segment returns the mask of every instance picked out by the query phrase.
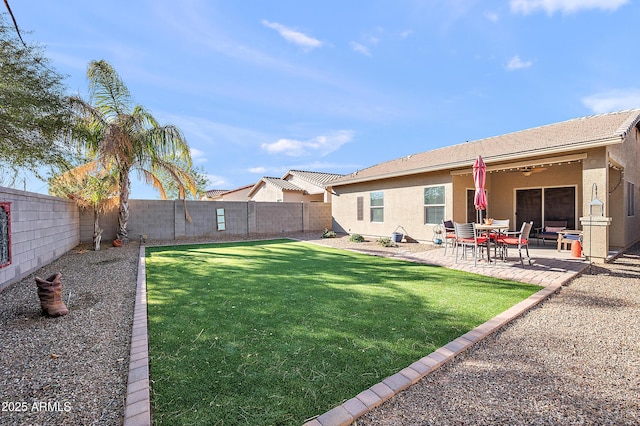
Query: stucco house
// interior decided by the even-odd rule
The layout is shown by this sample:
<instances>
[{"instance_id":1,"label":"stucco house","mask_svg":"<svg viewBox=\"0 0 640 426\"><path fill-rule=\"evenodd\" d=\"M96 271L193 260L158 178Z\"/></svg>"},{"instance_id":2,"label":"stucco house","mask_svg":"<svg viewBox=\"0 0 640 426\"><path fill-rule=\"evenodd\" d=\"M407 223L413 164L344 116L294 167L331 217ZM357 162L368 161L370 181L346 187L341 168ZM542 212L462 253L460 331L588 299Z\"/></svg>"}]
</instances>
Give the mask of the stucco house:
<instances>
[{"instance_id":1,"label":"stucco house","mask_svg":"<svg viewBox=\"0 0 640 426\"><path fill-rule=\"evenodd\" d=\"M262 202L330 202L331 200L330 193L326 190L325 186L336 179L344 175L329 173L308 171L290 170L282 178L272 177L263 177L249 190L247 195L251 201Z\"/></svg>"},{"instance_id":2,"label":"stucco house","mask_svg":"<svg viewBox=\"0 0 640 426\"><path fill-rule=\"evenodd\" d=\"M485 217L510 219L512 229L518 229L523 221L533 221L536 228L544 227L546 221L566 220L568 229L582 229L584 236L583 247L586 255L595 261L604 261L612 250L626 248L640 239L640 206L635 202L640 186L640 108L579 118L411 155L372 166L332 181L328 187L332 194L333 229L337 232L358 233L369 236L388 236L401 225L409 236L419 241L432 241L434 226L448 219L460 222L476 221L476 213L473 203L474 184L471 167L479 154L487 164L486 188L488 203Z\"/></svg>"},{"instance_id":3,"label":"stucco house","mask_svg":"<svg viewBox=\"0 0 640 426\"><path fill-rule=\"evenodd\" d=\"M248 201L248 195L249 191L253 188L254 184L250 184L241 187L229 190L212 190L206 191L205 195L201 200L210 201Z\"/></svg>"}]
</instances>

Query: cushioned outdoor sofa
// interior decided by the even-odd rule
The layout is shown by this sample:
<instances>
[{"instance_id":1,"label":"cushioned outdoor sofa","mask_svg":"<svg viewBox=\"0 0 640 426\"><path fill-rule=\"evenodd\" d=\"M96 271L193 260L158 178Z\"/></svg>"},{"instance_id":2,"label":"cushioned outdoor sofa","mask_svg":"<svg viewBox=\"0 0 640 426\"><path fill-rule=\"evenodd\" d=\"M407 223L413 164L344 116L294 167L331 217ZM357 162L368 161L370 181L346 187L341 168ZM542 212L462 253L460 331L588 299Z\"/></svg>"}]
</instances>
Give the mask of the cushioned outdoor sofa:
<instances>
[{"instance_id":1,"label":"cushioned outdoor sofa","mask_svg":"<svg viewBox=\"0 0 640 426\"><path fill-rule=\"evenodd\" d=\"M539 246L540 240L545 244L545 241L552 241L557 242L558 236L558 232L567 229L567 221L545 221L544 227L540 228L536 228L537 232L537 242Z\"/></svg>"}]
</instances>

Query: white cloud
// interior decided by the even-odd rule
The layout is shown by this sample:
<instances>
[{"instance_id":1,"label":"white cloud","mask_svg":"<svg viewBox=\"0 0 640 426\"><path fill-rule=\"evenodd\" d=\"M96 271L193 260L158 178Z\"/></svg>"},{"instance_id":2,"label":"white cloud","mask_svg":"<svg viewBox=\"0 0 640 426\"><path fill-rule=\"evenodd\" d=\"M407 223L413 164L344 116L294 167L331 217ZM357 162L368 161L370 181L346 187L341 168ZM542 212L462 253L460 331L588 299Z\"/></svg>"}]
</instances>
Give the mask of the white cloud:
<instances>
[{"instance_id":1,"label":"white cloud","mask_svg":"<svg viewBox=\"0 0 640 426\"><path fill-rule=\"evenodd\" d=\"M351 48L356 52L360 53L366 56L372 56L368 48L365 46L359 43L352 41L350 44Z\"/></svg>"},{"instance_id":2,"label":"white cloud","mask_svg":"<svg viewBox=\"0 0 640 426\"><path fill-rule=\"evenodd\" d=\"M204 151L191 147L190 152L193 163L200 164L207 162L208 160Z\"/></svg>"},{"instance_id":3,"label":"white cloud","mask_svg":"<svg viewBox=\"0 0 640 426\"><path fill-rule=\"evenodd\" d=\"M405 30L400 33L400 37L403 39L405 39L412 35L413 33L413 31L408 29L406 30Z\"/></svg>"},{"instance_id":4,"label":"white cloud","mask_svg":"<svg viewBox=\"0 0 640 426\"><path fill-rule=\"evenodd\" d=\"M613 11L630 1L628 0L510 0L510 6L512 11L521 13L526 15L537 11L538 10L544 10L549 16L558 11L564 14L576 13L581 10L590 9L599 9Z\"/></svg>"},{"instance_id":5,"label":"white cloud","mask_svg":"<svg viewBox=\"0 0 640 426\"><path fill-rule=\"evenodd\" d=\"M507 69L511 71L526 68L528 68L532 66L532 61L524 61L518 56L520 55L514 55L516 56L512 57L507 65Z\"/></svg>"},{"instance_id":6,"label":"white cloud","mask_svg":"<svg viewBox=\"0 0 640 426\"><path fill-rule=\"evenodd\" d=\"M602 113L637 108L640 104L640 88L633 88L631 89L615 89L608 91L591 95L582 99L583 104L595 113Z\"/></svg>"},{"instance_id":7,"label":"white cloud","mask_svg":"<svg viewBox=\"0 0 640 426\"><path fill-rule=\"evenodd\" d=\"M267 170L267 168L260 166L256 167L250 168L249 167L248 172L258 174L264 174Z\"/></svg>"},{"instance_id":8,"label":"white cloud","mask_svg":"<svg viewBox=\"0 0 640 426\"><path fill-rule=\"evenodd\" d=\"M354 133L352 130L341 130L326 136L318 136L312 139L306 141L302 141L294 139L282 139L270 144L262 144L261 147L270 154L283 154L288 156L297 157L308 155L317 155L324 156L338 149L344 144L349 142L353 139Z\"/></svg>"},{"instance_id":9,"label":"white cloud","mask_svg":"<svg viewBox=\"0 0 640 426\"><path fill-rule=\"evenodd\" d=\"M275 30L286 40L307 50L311 50L322 46L322 42L301 32L292 29L278 23L263 20L262 22L264 26Z\"/></svg>"},{"instance_id":10,"label":"white cloud","mask_svg":"<svg viewBox=\"0 0 640 426\"><path fill-rule=\"evenodd\" d=\"M229 189L230 187L229 182L223 177L216 175L210 174L206 174L206 177L208 182L207 188L224 189Z\"/></svg>"},{"instance_id":11,"label":"white cloud","mask_svg":"<svg viewBox=\"0 0 640 426\"><path fill-rule=\"evenodd\" d=\"M484 15L486 19L490 21L495 23L496 22L499 20L499 16L497 13L493 12L485 12Z\"/></svg>"}]
</instances>

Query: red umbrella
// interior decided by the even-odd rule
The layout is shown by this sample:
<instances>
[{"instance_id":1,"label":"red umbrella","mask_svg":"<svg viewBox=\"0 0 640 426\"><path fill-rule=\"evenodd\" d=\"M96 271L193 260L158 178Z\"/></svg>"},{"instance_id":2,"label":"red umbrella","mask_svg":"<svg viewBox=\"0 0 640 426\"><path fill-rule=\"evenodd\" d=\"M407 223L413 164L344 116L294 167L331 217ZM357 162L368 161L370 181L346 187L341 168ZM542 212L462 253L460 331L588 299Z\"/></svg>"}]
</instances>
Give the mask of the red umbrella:
<instances>
[{"instance_id":1,"label":"red umbrella","mask_svg":"<svg viewBox=\"0 0 640 426\"><path fill-rule=\"evenodd\" d=\"M481 156L479 154L473 166L473 174L475 189L474 203L476 210L485 210L487 206L487 202L485 190L486 166ZM482 219L482 214L480 211L480 219Z\"/></svg>"}]
</instances>

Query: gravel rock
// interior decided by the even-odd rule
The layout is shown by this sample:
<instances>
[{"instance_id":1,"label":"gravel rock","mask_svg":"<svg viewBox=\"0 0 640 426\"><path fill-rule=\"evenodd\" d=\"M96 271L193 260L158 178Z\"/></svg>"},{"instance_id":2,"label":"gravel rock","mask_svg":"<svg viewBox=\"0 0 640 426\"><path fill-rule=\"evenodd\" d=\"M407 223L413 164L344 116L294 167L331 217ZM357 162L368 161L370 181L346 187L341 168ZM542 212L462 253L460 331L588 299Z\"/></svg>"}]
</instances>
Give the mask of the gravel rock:
<instances>
[{"instance_id":1,"label":"gravel rock","mask_svg":"<svg viewBox=\"0 0 640 426\"><path fill-rule=\"evenodd\" d=\"M357 421L357 425L372 425L571 424L640 424L640 317L640 245L636 245L614 263L594 268L594 275L586 274L577 278L551 298L435 372ZM133 242L120 248L112 248L103 243L103 250L94 253L82 245L34 274L0 292L0 319L2 326L0 337L0 425L121 425L123 419L136 282L139 244ZM286 236L335 247L353 249L375 255L401 255L432 249L430 244L402 243L385 249L374 241L354 243L344 237L321 239L318 233L299 233ZM71 313L58 319L42 316L36 291L35 276L45 278L56 272L62 272L63 297ZM177 241L149 241L148 245L173 244ZM207 242L203 239L179 241L183 243ZM247 237L230 236L227 240L243 240Z\"/></svg>"},{"instance_id":2,"label":"gravel rock","mask_svg":"<svg viewBox=\"0 0 640 426\"><path fill-rule=\"evenodd\" d=\"M593 267L593 276L588 272L576 278L548 300L473 347L451 362L358 420L358 425L640 425L640 247L636 245L613 263Z\"/></svg>"},{"instance_id":3,"label":"gravel rock","mask_svg":"<svg viewBox=\"0 0 640 426\"><path fill-rule=\"evenodd\" d=\"M120 248L113 248L104 243L100 252L87 251L88 247L80 246L40 270L0 292L0 321L2 325L0 363L0 425L122 425L124 408L138 260L138 243L132 243ZM42 314L34 276L46 278L57 272L62 272L63 300L69 310L69 315L51 319Z\"/></svg>"}]
</instances>

